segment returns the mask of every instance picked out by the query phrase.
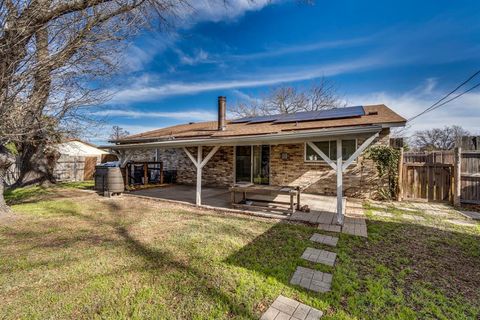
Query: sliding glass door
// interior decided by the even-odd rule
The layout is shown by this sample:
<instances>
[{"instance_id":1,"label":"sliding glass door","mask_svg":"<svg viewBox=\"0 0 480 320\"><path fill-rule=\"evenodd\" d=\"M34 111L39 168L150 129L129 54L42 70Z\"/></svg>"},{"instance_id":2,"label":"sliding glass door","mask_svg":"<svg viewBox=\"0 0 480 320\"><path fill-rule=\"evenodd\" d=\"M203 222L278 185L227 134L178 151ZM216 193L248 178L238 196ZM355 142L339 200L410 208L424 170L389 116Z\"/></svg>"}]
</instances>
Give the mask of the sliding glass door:
<instances>
[{"instance_id":1,"label":"sliding glass door","mask_svg":"<svg viewBox=\"0 0 480 320\"><path fill-rule=\"evenodd\" d=\"M256 145L254 146L236 146L236 157L235 161L236 165L236 182L250 182L256 184L260 184L269 185L269 169L270 149L269 145Z\"/></svg>"},{"instance_id":2,"label":"sliding glass door","mask_svg":"<svg viewBox=\"0 0 480 320\"><path fill-rule=\"evenodd\" d=\"M236 146L236 160L235 158L236 165L236 182L251 182L252 170L251 172L252 166L252 150L251 146Z\"/></svg>"}]
</instances>

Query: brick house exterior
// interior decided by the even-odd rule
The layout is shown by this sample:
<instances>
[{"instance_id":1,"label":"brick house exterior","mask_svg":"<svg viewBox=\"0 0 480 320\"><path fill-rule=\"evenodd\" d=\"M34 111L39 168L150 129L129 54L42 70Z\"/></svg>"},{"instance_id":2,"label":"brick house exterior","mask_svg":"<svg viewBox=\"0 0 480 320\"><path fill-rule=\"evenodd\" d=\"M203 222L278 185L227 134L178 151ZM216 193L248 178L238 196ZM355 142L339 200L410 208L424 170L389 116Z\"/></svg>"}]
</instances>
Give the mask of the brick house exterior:
<instances>
[{"instance_id":1,"label":"brick house exterior","mask_svg":"<svg viewBox=\"0 0 480 320\"><path fill-rule=\"evenodd\" d=\"M290 143L288 144L270 144L270 159L269 163L270 169L270 185L287 186L307 186L305 191L309 193L329 195L336 195L336 174L326 162L310 163L306 162L304 158L305 148L305 143ZM177 170L177 183L191 185L196 184L196 169L184 151L180 148L163 148L159 149L137 149L131 150L133 161L162 161L166 170ZM386 182L379 179L374 163L361 155L355 163L350 166L344 174L344 192L347 197L374 198L379 186ZM213 156L203 169L202 174L202 185L228 188L235 183L235 146L222 146ZM388 128L383 130L371 145L389 145L389 135L390 131ZM370 135L365 134L356 137L359 146ZM204 158L212 147L205 147L203 151ZM281 157L281 153L288 153L288 159L284 161ZM193 155L197 148L187 148Z\"/></svg>"},{"instance_id":2,"label":"brick house exterior","mask_svg":"<svg viewBox=\"0 0 480 320\"><path fill-rule=\"evenodd\" d=\"M253 183L256 191L272 190L261 185L302 187L303 192L337 196L337 221L342 225L344 212L343 196L364 198L376 197L378 190L387 183L379 177L375 164L363 155L367 147L382 145L389 145L390 128L404 126L407 121L385 105L358 106L338 109L303 112L292 114L281 114L246 118L226 121L226 97L218 97L218 121L191 123L164 128L133 135L114 141L110 149L118 154L122 168L130 161L139 162L162 161L164 170L176 170L176 183L195 185L196 205L202 205L202 185L228 188L236 183L238 188L249 188ZM131 176L132 172L125 173Z\"/></svg>"}]
</instances>

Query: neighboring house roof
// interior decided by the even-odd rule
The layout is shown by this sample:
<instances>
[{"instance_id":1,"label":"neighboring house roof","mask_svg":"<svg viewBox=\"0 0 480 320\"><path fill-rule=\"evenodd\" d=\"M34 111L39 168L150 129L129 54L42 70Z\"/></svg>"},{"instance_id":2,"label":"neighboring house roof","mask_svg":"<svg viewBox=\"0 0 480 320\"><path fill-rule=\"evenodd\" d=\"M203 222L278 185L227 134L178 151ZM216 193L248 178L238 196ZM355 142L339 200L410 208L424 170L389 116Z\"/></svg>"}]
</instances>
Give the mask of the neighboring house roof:
<instances>
[{"instance_id":1,"label":"neighboring house roof","mask_svg":"<svg viewBox=\"0 0 480 320\"><path fill-rule=\"evenodd\" d=\"M79 140L71 140L57 144L57 149L62 155L77 156L97 156L106 154L110 154L103 150L97 148L93 145Z\"/></svg>"},{"instance_id":2,"label":"neighboring house roof","mask_svg":"<svg viewBox=\"0 0 480 320\"><path fill-rule=\"evenodd\" d=\"M280 123L269 122L255 123L241 122L243 123L235 123L231 121L227 121L227 126L225 131L219 131L217 121L202 122L185 124L168 127L133 135L128 136L116 141L111 141L119 144L148 143L146 142L181 140L198 140L235 138L265 135L269 135L290 134L296 132L327 131L324 129L338 129L342 127L354 127L363 126L365 127L374 125L382 127L404 126L407 120L402 117L383 104L377 105L362 106L366 115L332 119L311 120L298 122Z\"/></svg>"}]
</instances>

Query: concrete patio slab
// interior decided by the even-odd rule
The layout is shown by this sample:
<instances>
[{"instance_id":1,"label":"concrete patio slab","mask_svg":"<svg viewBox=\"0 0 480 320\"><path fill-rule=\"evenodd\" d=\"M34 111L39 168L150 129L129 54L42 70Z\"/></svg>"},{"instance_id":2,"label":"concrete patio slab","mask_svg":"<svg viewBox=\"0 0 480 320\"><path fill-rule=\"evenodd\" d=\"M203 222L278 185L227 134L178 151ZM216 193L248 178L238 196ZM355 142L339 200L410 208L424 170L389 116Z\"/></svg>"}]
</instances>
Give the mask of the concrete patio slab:
<instances>
[{"instance_id":1,"label":"concrete patio slab","mask_svg":"<svg viewBox=\"0 0 480 320\"><path fill-rule=\"evenodd\" d=\"M267 310L260 319L263 320L278 320L282 319L293 320L318 320L323 316L323 312L319 310L289 298L280 295Z\"/></svg>"},{"instance_id":2,"label":"concrete patio slab","mask_svg":"<svg viewBox=\"0 0 480 320\"><path fill-rule=\"evenodd\" d=\"M242 211L261 212L268 212L275 215L297 221L312 223L322 223L329 224L334 223L336 216L336 197L302 193L301 200L301 205L307 205L311 210L309 213L298 211L291 215L287 215L277 211L269 211L267 207L265 210L250 209ZM130 195L136 195L149 197L157 199L161 199L177 201L191 204L195 204L195 186L185 185L168 185L163 187L138 190L131 192ZM202 205L219 208L232 209L231 202L231 194L228 188L207 187L205 185L202 189ZM289 202L289 197L285 195L274 196L250 194L247 198L256 200ZM242 194L237 194L237 199L241 198Z\"/></svg>"},{"instance_id":3,"label":"concrete patio slab","mask_svg":"<svg viewBox=\"0 0 480 320\"><path fill-rule=\"evenodd\" d=\"M332 274L324 273L320 271L302 267L298 266L290 282L290 283L294 285L298 285L306 289L322 293L330 291L331 287L332 279Z\"/></svg>"},{"instance_id":4,"label":"concrete patio slab","mask_svg":"<svg viewBox=\"0 0 480 320\"><path fill-rule=\"evenodd\" d=\"M336 237L315 233L314 233L310 239L311 241L327 245L334 247L337 245L339 239Z\"/></svg>"},{"instance_id":5,"label":"concrete patio slab","mask_svg":"<svg viewBox=\"0 0 480 320\"><path fill-rule=\"evenodd\" d=\"M301 205L308 205L310 212L304 212L298 211L290 215L276 211L271 211L267 206L264 210L255 208L243 210L239 209L232 209L231 204L231 196L230 192L227 188L207 187L202 187L202 206L210 209L232 211L236 213L244 212L248 214L271 218L285 219L315 224L319 224L318 229L331 232L341 232L354 235L367 237L367 230L361 200L352 199L347 202L344 198L345 218L345 222L343 227L336 224L336 197L302 193ZM138 196L161 200L180 202L186 204L195 205L195 186L185 185L168 185L163 187L139 190L128 193L131 196ZM248 199L288 202L290 197L283 195L275 196L261 195L249 195ZM242 196L238 193L238 200Z\"/></svg>"},{"instance_id":6,"label":"concrete patio slab","mask_svg":"<svg viewBox=\"0 0 480 320\"><path fill-rule=\"evenodd\" d=\"M330 266L334 266L336 258L336 253L324 250L312 248L308 247L304 252L301 257L306 260L311 262L324 264Z\"/></svg>"}]
</instances>

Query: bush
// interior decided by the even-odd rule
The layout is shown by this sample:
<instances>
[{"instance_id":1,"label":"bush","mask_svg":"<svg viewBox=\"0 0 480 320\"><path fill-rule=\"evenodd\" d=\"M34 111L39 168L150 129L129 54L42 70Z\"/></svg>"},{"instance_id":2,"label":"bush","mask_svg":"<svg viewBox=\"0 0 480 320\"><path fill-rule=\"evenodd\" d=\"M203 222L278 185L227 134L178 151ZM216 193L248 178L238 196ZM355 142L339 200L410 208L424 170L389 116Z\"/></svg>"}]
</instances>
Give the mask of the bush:
<instances>
[{"instance_id":1,"label":"bush","mask_svg":"<svg viewBox=\"0 0 480 320\"><path fill-rule=\"evenodd\" d=\"M366 158L373 160L375 164L380 177L380 178L384 178L388 181L387 187L379 187L379 195L384 199L393 199L396 197L398 188L398 166L400 154L400 150L387 146L375 146L368 149L366 153Z\"/></svg>"}]
</instances>

